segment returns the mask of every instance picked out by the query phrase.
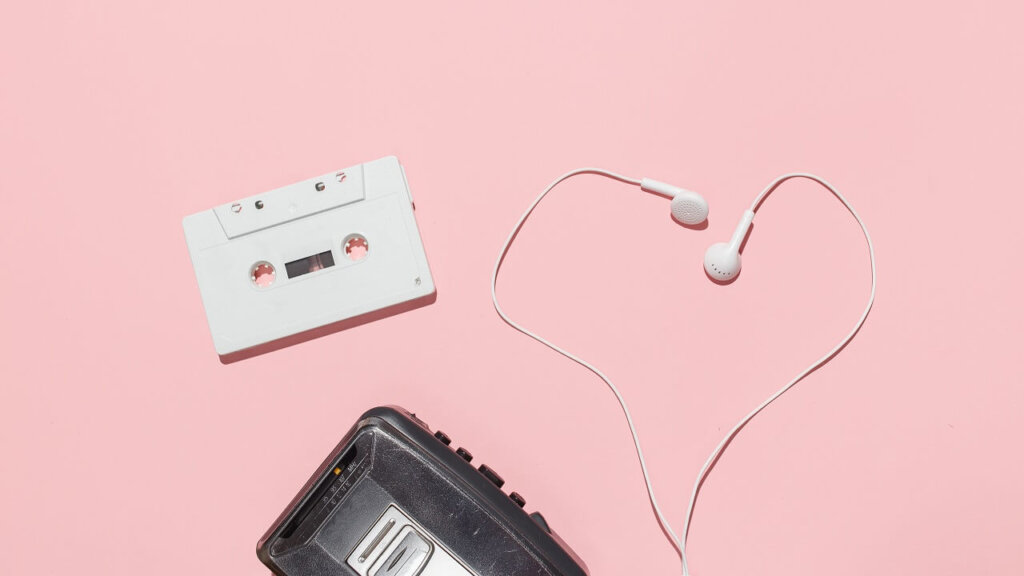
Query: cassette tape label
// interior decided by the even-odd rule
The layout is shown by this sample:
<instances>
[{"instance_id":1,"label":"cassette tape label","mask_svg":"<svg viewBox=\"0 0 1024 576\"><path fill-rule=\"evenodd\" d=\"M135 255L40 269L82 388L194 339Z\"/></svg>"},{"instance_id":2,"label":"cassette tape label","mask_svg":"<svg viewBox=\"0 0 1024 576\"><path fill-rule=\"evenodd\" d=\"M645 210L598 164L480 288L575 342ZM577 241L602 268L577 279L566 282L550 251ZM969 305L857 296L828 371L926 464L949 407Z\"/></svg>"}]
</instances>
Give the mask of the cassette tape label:
<instances>
[{"instance_id":1,"label":"cassette tape label","mask_svg":"<svg viewBox=\"0 0 1024 576\"><path fill-rule=\"evenodd\" d=\"M253 349L314 329L357 319L366 320L367 315L400 311L432 302L435 291L401 165L393 156L305 181L184 218L186 237L215 346L221 357ZM231 211L234 204L242 205L238 212Z\"/></svg>"},{"instance_id":2,"label":"cassette tape label","mask_svg":"<svg viewBox=\"0 0 1024 576\"><path fill-rule=\"evenodd\" d=\"M329 175L307 180L253 197L247 201L236 202L213 209L227 238L231 239L290 221L306 217L319 212L347 205L364 199L365 192L362 165L336 173L345 177Z\"/></svg>"}]
</instances>

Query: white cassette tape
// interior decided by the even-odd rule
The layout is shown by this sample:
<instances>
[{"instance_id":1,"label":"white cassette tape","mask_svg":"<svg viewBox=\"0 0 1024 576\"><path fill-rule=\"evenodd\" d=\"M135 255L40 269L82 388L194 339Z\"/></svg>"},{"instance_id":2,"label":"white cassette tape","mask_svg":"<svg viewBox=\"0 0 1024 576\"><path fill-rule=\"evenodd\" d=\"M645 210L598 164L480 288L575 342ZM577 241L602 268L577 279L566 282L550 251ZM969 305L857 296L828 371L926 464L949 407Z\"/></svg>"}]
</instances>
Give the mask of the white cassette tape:
<instances>
[{"instance_id":1,"label":"white cassette tape","mask_svg":"<svg viewBox=\"0 0 1024 576\"><path fill-rule=\"evenodd\" d=\"M434 302L436 292L413 211L412 197L402 167L396 157L389 157L334 172L184 217L183 227L216 350L227 363Z\"/></svg>"}]
</instances>

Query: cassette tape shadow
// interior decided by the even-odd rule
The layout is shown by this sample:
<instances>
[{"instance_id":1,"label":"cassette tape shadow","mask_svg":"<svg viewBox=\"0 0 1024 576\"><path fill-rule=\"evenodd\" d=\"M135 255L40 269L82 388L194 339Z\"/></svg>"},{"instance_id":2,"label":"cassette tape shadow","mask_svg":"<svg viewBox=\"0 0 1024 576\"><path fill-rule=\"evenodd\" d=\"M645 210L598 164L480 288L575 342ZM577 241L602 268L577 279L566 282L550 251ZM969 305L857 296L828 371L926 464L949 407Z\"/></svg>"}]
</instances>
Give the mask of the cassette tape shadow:
<instances>
[{"instance_id":1,"label":"cassette tape shadow","mask_svg":"<svg viewBox=\"0 0 1024 576\"><path fill-rule=\"evenodd\" d=\"M223 363L232 363L434 303L436 291L415 217L413 201L402 166L394 156L340 170L185 217L183 227L215 347Z\"/></svg>"},{"instance_id":2,"label":"cassette tape shadow","mask_svg":"<svg viewBox=\"0 0 1024 576\"><path fill-rule=\"evenodd\" d=\"M278 350L365 324L381 320L409 311L432 304L436 301L437 296L436 291L423 297L384 309L378 310L361 316L340 321L286 337L270 342L233 353L219 356L221 363L229 364Z\"/></svg>"}]
</instances>

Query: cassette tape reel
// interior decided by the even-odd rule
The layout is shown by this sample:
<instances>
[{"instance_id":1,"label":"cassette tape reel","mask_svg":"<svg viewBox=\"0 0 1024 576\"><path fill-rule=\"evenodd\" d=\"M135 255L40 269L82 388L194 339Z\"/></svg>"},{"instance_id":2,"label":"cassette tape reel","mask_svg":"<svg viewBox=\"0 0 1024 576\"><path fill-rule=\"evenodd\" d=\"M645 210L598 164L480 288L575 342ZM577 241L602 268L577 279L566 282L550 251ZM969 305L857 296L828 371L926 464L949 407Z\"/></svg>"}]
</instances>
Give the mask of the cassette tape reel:
<instances>
[{"instance_id":1,"label":"cassette tape reel","mask_svg":"<svg viewBox=\"0 0 1024 576\"><path fill-rule=\"evenodd\" d=\"M431 303L436 299L436 292L415 218L411 194L401 165L396 157L388 157L317 177L185 217L183 227L216 350L227 363Z\"/></svg>"}]
</instances>

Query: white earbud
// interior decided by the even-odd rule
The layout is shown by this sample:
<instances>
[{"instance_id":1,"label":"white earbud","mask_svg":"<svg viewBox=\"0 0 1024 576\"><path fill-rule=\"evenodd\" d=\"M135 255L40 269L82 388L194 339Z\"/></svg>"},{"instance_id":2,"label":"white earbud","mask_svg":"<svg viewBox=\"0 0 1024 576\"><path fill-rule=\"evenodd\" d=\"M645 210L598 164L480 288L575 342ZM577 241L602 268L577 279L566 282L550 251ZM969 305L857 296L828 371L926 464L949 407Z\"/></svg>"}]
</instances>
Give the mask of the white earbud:
<instances>
[{"instance_id":1,"label":"white earbud","mask_svg":"<svg viewBox=\"0 0 1024 576\"><path fill-rule=\"evenodd\" d=\"M704 260L704 267L707 274L714 280L721 282L728 282L734 279L739 273L741 269L741 263L740 248L744 239L749 231L755 214L752 210L747 210L733 234L729 242L722 242L714 244L706 250Z\"/></svg>"},{"instance_id":2,"label":"white earbud","mask_svg":"<svg viewBox=\"0 0 1024 576\"><path fill-rule=\"evenodd\" d=\"M644 177L640 184L642 190L671 199L671 213L673 218L680 223L691 226L700 224L707 219L709 210L707 201L698 193Z\"/></svg>"}]
</instances>

